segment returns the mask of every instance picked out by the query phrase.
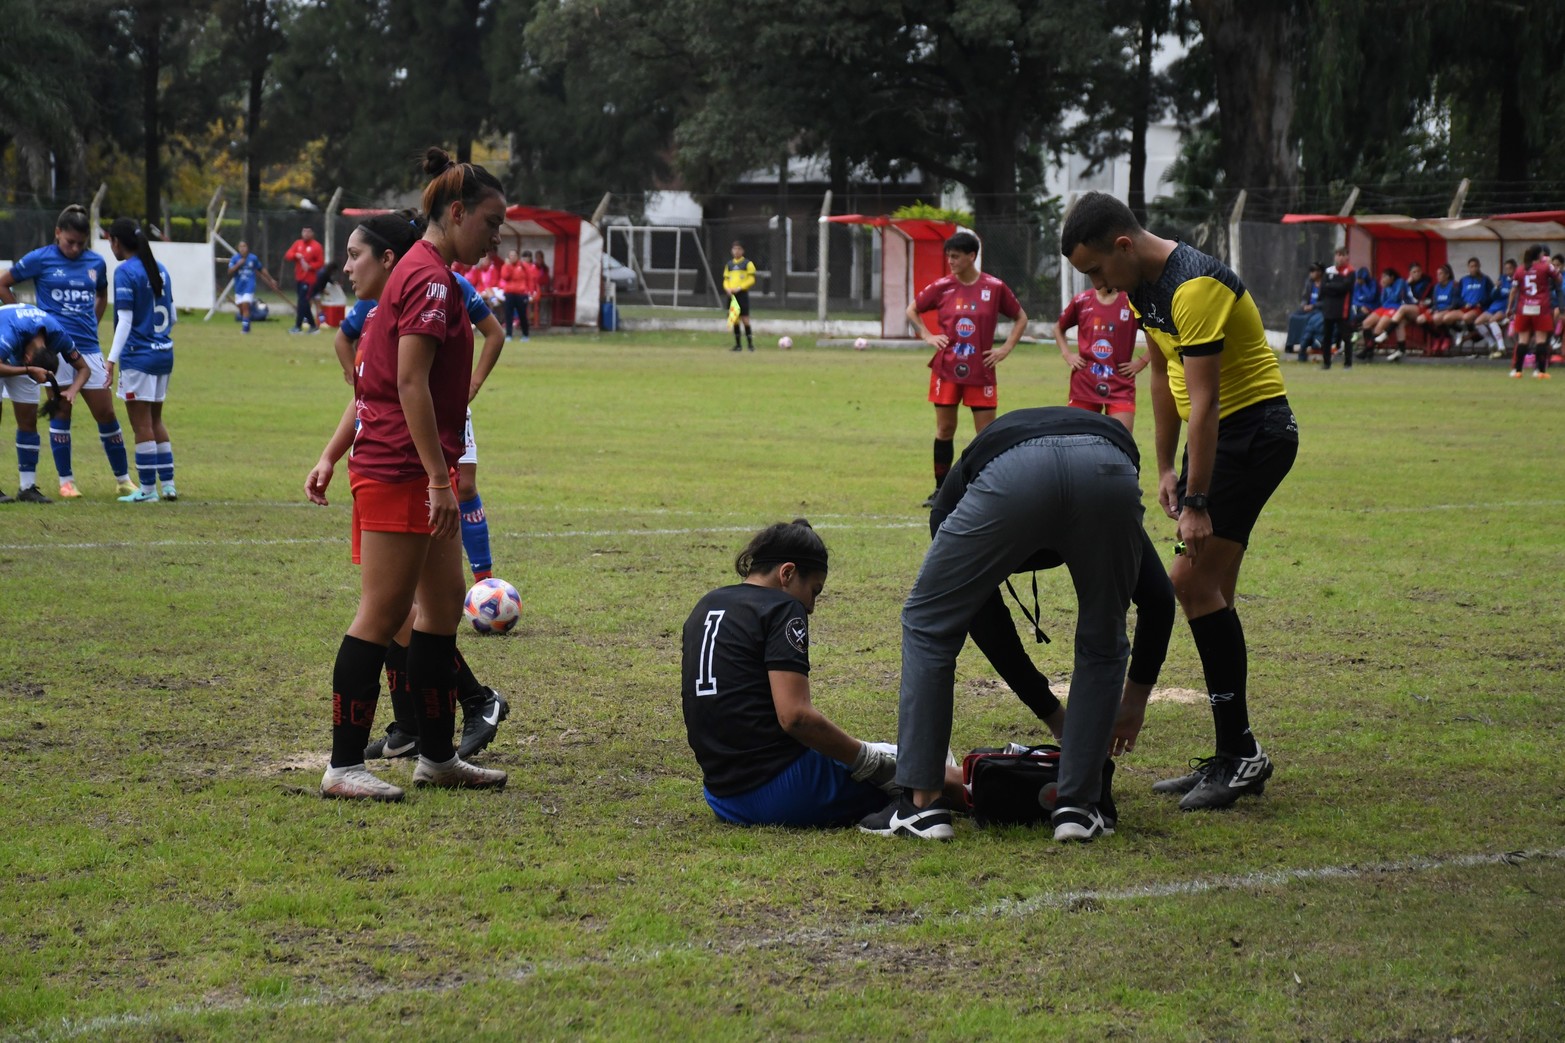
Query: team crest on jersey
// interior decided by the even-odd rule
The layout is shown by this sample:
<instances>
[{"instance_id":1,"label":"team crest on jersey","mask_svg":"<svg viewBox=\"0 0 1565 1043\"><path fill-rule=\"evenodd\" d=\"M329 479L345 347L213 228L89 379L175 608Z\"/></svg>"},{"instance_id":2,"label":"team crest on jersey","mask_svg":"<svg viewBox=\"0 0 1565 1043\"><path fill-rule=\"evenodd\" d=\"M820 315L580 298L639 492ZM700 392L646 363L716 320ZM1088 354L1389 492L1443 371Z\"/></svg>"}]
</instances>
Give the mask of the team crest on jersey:
<instances>
[{"instance_id":1,"label":"team crest on jersey","mask_svg":"<svg viewBox=\"0 0 1565 1043\"><path fill-rule=\"evenodd\" d=\"M981 300L986 302L991 300L992 290L985 288L980 291L980 296Z\"/></svg>"},{"instance_id":2,"label":"team crest on jersey","mask_svg":"<svg viewBox=\"0 0 1565 1043\"><path fill-rule=\"evenodd\" d=\"M1120 313L1120 321L1129 321L1131 316L1129 308L1121 308Z\"/></svg>"},{"instance_id":3,"label":"team crest on jersey","mask_svg":"<svg viewBox=\"0 0 1565 1043\"><path fill-rule=\"evenodd\" d=\"M785 628L787 640L794 649L802 653L807 651L808 641L807 621L801 617L793 617L787 621Z\"/></svg>"},{"instance_id":4,"label":"team crest on jersey","mask_svg":"<svg viewBox=\"0 0 1565 1043\"><path fill-rule=\"evenodd\" d=\"M965 339L973 336L976 332L976 323L970 318L962 317L957 320L955 324L955 330L958 336Z\"/></svg>"}]
</instances>

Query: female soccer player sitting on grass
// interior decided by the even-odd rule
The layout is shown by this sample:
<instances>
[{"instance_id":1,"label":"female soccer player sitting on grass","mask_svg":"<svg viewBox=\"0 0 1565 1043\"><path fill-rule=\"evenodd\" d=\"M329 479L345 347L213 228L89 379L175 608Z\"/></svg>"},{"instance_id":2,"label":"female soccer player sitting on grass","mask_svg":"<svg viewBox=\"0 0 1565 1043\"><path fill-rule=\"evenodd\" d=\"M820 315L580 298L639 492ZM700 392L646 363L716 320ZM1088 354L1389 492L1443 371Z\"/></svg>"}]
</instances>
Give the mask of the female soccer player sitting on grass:
<instances>
[{"instance_id":1,"label":"female soccer player sitting on grass","mask_svg":"<svg viewBox=\"0 0 1565 1043\"><path fill-rule=\"evenodd\" d=\"M736 824L820 827L848 826L883 806L894 787L896 747L882 743L866 743L845 732L814 707L811 699L808 620L828 576L828 550L806 520L778 523L759 532L739 554L734 565L743 582L714 590L700 600L683 626L682 702L689 742L702 769L705 799L720 820ZM948 768L946 785L960 793L960 769Z\"/></svg>"},{"instance_id":2,"label":"female soccer player sitting on grass","mask_svg":"<svg viewBox=\"0 0 1565 1043\"><path fill-rule=\"evenodd\" d=\"M361 564L361 603L338 651L333 674L332 760L320 787L324 797L399 800L403 790L372 775L363 764L388 646L417 604L417 620L408 640L407 676L418 710L420 755L413 784L453 788L503 788L507 774L470 765L453 746L454 710L459 683L455 636L467 583L462 575L458 504L452 485L461 452L473 353L473 329L449 268L452 261L475 262L497 243L506 205L500 183L482 167L458 162L434 147L427 152L423 170L433 178L422 197L430 226L395 266L359 343L354 399L305 484L308 498L323 505L335 462L351 440L354 560Z\"/></svg>"}]
</instances>

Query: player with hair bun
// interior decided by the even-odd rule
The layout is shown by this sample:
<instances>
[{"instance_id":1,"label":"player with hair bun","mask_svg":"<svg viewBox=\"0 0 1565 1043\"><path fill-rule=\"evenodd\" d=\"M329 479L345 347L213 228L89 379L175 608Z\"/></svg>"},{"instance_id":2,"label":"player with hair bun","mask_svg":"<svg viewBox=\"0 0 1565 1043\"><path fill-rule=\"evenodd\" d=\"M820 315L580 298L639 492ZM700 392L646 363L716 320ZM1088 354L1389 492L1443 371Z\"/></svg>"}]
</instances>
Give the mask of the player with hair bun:
<instances>
[{"instance_id":1,"label":"player with hair bun","mask_svg":"<svg viewBox=\"0 0 1565 1043\"><path fill-rule=\"evenodd\" d=\"M936 350L928 364L931 372L928 400L935 406L936 419L933 461L935 488L923 505L931 506L954 459L954 441L961 404L972 410L975 437L995 419L997 402L995 366L1010 354L1025 331L1028 316L1006 283L977 269L980 241L971 232L958 232L947 240L943 247L950 273L922 288L905 312L920 338ZM994 335L999 315L1013 319L1011 332L1001 346L994 347ZM937 311L940 333L930 333L920 317L921 312Z\"/></svg>"},{"instance_id":2,"label":"player with hair bun","mask_svg":"<svg viewBox=\"0 0 1565 1043\"><path fill-rule=\"evenodd\" d=\"M306 495L322 505L343 440L350 440L354 559L361 567L361 601L336 656L332 686L332 758L320 785L323 797L400 800L404 791L372 775L363 765L388 647L417 601L416 621L408 641L407 674L418 707L420 756L413 777L414 786L501 789L508 775L464 762L453 745L458 680L456 637L466 586L461 564L459 508L454 489L472 369L473 329L449 267L452 262L475 263L497 244L506 209L502 185L482 166L457 162L441 148L428 149L422 167L431 180L422 197L429 225L392 271L358 346L354 401L306 482Z\"/></svg>"},{"instance_id":3,"label":"player with hair bun","mask_svg":"<svg viewBox=\"0 0 1565 1043\"><path fill-rule=\"evenodd\" d=\"M1548 342L1553 325L1552 290L1561 284L1561 274L1552 267L1546 248L1541 244L1534 244L1526 249L1507 300L1507 313L1513 316L1512 331L1515 337L1511 378L1520 378L1523 374L1525 356L1532 353L1535 364L1534 377L1540 379L1549 379L1548 368L1549 357Z\"/></svg>"},{"instance_id":4,"label":"player with hair bun","mask_svg":"<svg viewBox=\"0 0 1565 1043\"><path fill-rule=\"evenodd\" d=\"M59 320L89 367L89 375L81 393L98 425L99 436L120 496L133 492L122 430L116 415L110 382L98 339L98 325L107 305L106 262L89 247L93 230L86 209L76 203L65 208L56 219L54 243L27 253L9 270L0 274L0 303L15 304L13 288L18 282L33 281L37 306ZM80 497L73 475L71 431L72 401L63 398L49 424L51 449L59 479L59 496L67 499ZM73 378L64 364L55 376L60 382ZM42 502L43 497L34 487L32 499Z\"/></svg>"},{"instance_id":5,"label":"player with hair bun","mask_svg":"<svg viewBox=\"0 0 1565 1043\"><path fill-rule=\"evenodd\" d=\"M682 704L688 740L702 771L704 798L720 820L734 824L828 827L849 825L885 803L896 767L896 746L857 740L816 709L811 700L808 620L828 576L828 551L806 519L773 524L756 534L736 558L735 569L743 582L711 591L696 604L683 628ZM960 770L955 768L947 783L960 787Z\"/></svg>"},{"instance_id":6,"label":"player with hair bun","mask_svg":"<svg viewBox=\"0 0 1565 1043\"><path fill-rule=\"evenodd\" d=\"M416 211L407 210L367 217L349 237L344 268L358 299L339 327L334 346L350 385L356 368L355 347L377 307L377 300L397 262L412 248L424 231L425 221ZM415 617L411 616L388 645L385 670L395 715L384 734L365 747L365 758L417 756L419 728L406 668L407 645ZM458 755L467 757L486 747L496 734L498 723L508 715L508 702L494 689L480 684L458 650L459 699L465 717ZM460 276L455 276L470 319L485 336L483 373L494 364L505 339L498 323L471 285ZM476 447L472 439L470 409L466 430L466 450L459 465L460 483L476 481ZM341 437L329 444L326 462L334 465L348 448L353 407L350 403ZM463 502L463 544L469 544L469 506ZM483 559L488 561L487 525L483 531ZM475 373L473 390L483 379ZM477 513L482 517L481 501Z\"/></svg>"},{"instance_id":7,"label":"player with hair bun","mask_svg":"<svg viewBox=\"0 0 1565 1043\"><path fill-rule=\"evenodd\" d=\"M134 219L122 217L112 222L109 232L111 250L120 264L114 272L115 332L106 369L112 381L115 366L123 363L117 392L125 404L135 439L135 463L140 483L138 488L118 498L123 503L155 502L158 498L177 500L171 439L163 420L163 409L174 360L174 347L170 334L176 318L168 272L155 258L146 235Z\"/></svg>"}]
</instances>

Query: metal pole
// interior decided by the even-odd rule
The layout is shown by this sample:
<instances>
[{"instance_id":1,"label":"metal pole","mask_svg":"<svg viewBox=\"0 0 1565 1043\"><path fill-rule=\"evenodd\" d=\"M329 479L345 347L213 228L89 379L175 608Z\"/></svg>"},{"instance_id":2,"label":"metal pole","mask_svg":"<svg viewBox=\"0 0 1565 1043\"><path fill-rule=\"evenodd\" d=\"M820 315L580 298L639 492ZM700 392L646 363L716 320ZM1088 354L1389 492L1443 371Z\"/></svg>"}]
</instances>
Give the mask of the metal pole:
<instances>
[{"instance_id":1,"label":"metal pole","mask_svg":"<svg viewBox=\"0 0 1565 1043\"><path fill-rule=\"evenodd\" d=\"M1062 258L1060 268L1060 309L1062 313L1074 296L1073 280L1075 271L1068 261ZM1079 197L1079 193L1074 191L1068 194L1065 207L1062 213L1062 220L1070 211Z\"/></svg>"},{"instance_id":2,"label":"metal pole","mask_svg":"<svg viewBox=\"0 0 1565 1043\"><path fill-rule=\"evenodd\" d=\"M672 306L678 308L680 284L682 279L681 260L681 251L683 235L683 231L676 231L676 242Z\"/></svg>"},{"instance_id":3,"label":"metal pole","mask_svg":"<svg viewBox=\"0 0 1565 1043\"><path fill-rule=\"evenodd\" d=\"M1240 227L1243 213L1247 199L1247 190L1241 189L1230 214L1228 227L1229 247L1229 267L1242 278L1242 248L1240 236Z\"/></svg>"},{"instance_id":4,"label":"metal pole","mask_svg":"<svg viewBox=\"0 0 1565 1043\"><path fill-rule=\"evenodd\" d=\"M819 235L818 244L817 317L823 324L827 320L829 279L829 231L831 226L828 220L831 212L832 192L829 188L824 195L820 215L818 219Z\"/></svg>"},{"instance_id":5,"label":"metal pole","mask_svg":"<svg viewBox=\"0 0 1565 1043\"><path fill-rule=\"evenodd\" d=\"M1360 190L1358 186L1354 186L1343 205L1339 210L1338 216L1346 217L1351 215L1355 207L1360 194Z\"/></svg>"},{"instance_id":6,"label":"metal pole","mask_svg":"<svg viewBox=\"0 0 1565 1043\"><path fill-rule=\"evenodd\" d=\"M107 194L107 183L101 183L89 205L90 221L93 231L93 241L89 243L89 248L96 249L96 239L101 233L100 225L101 205Z\"/></svg>"},{"instance_id":7,"label":"metal pole","mask_svg":"<svg viewBox=\"0 0 1565 1043\"><path fill-rule=\"evenodd\" d=\"M339 210L343 189L339 185L331 197L324 216L325 227L323 233L324 256L328 264L335 256L335 218Z\"/></svg>"},{"instance_id":8,"label":"metal pole","mask_svg":"<svg viewBox=\"0 0 1565 1043\"><path fill-rule=\"evenodd\" d=\"M606 192L591 216L588 222L596 226L601 223L608 210L612 197L612 193Z\"/></svg>"},{"instance_id":9,"label":"metal pole","mask_svg":"<svg viewBox=\"0 0 1565 1043\"><path fill-rule=\"evenodd\" d=\"M1460 183L1448 209L1447 218L1459 218L1470 186L1470 180L1464 176Z\"/></svg>"}]
</instances>

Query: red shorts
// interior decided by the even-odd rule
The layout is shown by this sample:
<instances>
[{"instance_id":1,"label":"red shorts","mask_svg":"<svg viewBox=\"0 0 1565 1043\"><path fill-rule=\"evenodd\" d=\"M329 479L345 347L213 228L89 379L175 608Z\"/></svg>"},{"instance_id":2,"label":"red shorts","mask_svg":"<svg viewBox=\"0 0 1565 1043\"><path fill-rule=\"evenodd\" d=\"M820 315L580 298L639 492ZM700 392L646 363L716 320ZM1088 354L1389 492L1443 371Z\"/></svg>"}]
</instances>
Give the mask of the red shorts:
<instances>
[{"instance_id":1,"label":"red shorts","mask_svg":"<svg viewBox=\"0 0 1565 1043\"><path fill-rule=\"evenodd\" d=\"M421 477L408 482L388 483L354 474L349 481L353 497L352 520L352 562L360 564L361 532L387 532L429 535L433 531L429 521L429 494L427 478Z\"/></svg>"},{"instance_id":2,"label":"red shorts","mask_svg":"<svg viewBox=\"0 0 1565 1043\"><path fill-rule=\"evenodd\" d=\"M1545 308L1540 308L1539 314L1533 315L1524 314L1520 307L1514 318L1512 329L1514 333L1519 334L1530 332L1542 333L1546 334L1552 332L1554 324L1552 312Z\"/></svg>"},{"instance_id":3,"label":"red shorts","mask_svg":"<svg viewBox=\"0 0 1565 1043\"><path fill-rule=\"evenodd\" d=\"M928 399L932 404L950 406L965 405L975 409L997 409L996 385L968 385L942 380L938 373L932 371Z\"/></svg>"},{"instance_id":4,"label":"red shorts","mask_svg":"<svg viewBox=\"0 0 1565 1043\"><path fill-rule=\"evenodd\" d=\"M1135 400L1116 399L1105 403L1101 402L1081 401L1072 399L1067 402L1069 406L1107 415L1112 415L1126 413L1135 414Z\"/></svg>"},{"instance_id":5,"label":"red shorts","mask_svg":"<svg viewBox=\"0 0 1565 1043\"><path fill-rule=\"evenodd\" d=\"M1371 313L1376 316L1395 316L1400 309L1399 307L1381 307L1376 309Z\"/></svg>"}]
</instances>

